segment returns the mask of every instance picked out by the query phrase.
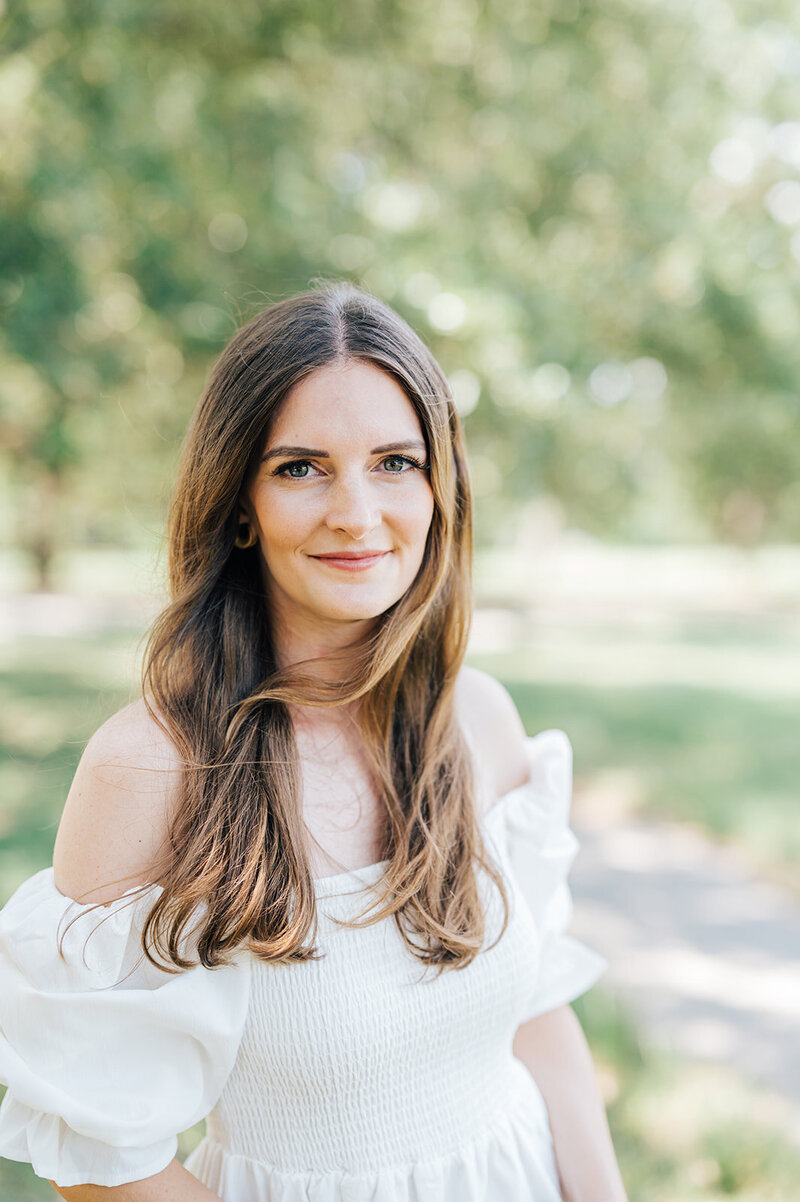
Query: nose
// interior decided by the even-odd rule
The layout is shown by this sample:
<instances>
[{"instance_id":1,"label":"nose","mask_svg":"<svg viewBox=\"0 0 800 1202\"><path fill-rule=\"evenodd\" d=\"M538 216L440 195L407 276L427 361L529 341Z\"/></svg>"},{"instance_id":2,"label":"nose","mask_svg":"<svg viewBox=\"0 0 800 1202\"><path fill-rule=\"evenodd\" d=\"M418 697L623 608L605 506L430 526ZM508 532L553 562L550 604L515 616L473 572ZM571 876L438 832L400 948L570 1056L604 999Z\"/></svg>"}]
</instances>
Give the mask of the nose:
<instances>
[{"instance_id":1,"label":"nose","mask_svg":"<svg viewBox=\"0 0 800 1202\"><path fill-rule=\"evenodd\" d=\"M325 523L329 529L344 532L357 542L381 524L381 512L371 491L369 482L364 480L357 472L347 477L340 477L329 496L329 504L325 519Z\"/></svg>"}]
</instances>

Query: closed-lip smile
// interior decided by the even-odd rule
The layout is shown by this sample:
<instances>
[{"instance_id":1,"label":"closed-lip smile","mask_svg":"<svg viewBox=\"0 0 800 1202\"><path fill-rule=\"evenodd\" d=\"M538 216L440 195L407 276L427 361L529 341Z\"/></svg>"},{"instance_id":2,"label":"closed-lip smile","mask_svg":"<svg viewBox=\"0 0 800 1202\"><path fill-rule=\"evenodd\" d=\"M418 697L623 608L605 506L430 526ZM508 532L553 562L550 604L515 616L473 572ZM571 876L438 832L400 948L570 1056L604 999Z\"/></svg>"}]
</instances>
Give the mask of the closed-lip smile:
<instances>
[{"instance_id":1,"label":"closed-lip smile","mask_svg":"<svg viewBox=\"0 0 800 1202\"><path fill-rule=\"evenodd\" d=\"M360 550L329 553L325 553L311 557L325 564L336 571L352 574L366 573L388 556L390 550Z\"/></svg>"}]
</instances>

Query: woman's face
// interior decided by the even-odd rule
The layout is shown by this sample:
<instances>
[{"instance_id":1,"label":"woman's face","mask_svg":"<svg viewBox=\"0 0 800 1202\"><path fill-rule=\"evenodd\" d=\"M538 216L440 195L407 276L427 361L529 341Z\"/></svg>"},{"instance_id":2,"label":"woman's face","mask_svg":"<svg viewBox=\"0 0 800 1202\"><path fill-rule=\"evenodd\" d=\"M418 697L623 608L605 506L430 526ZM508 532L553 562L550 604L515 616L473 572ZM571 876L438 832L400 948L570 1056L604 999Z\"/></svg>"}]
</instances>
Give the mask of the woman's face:
<instances>
[{"instance_id":1,"label":"woman's face","mask_svg":"<svg viewBox=\"0 0 800 1202\"><path fill-rule=\"evenodd\" d=\"M273 422L256 475L243 503L242 517L252 523L259 540L272 619L321 629L374 618L392 606L410 587L421 565L434 507L423 431L413 405L397 382L375 365L356 360L316 370L290 390ZM338 554L361 557L371 551L369 558L329 558Z\"/></svg>"}]
</instances>

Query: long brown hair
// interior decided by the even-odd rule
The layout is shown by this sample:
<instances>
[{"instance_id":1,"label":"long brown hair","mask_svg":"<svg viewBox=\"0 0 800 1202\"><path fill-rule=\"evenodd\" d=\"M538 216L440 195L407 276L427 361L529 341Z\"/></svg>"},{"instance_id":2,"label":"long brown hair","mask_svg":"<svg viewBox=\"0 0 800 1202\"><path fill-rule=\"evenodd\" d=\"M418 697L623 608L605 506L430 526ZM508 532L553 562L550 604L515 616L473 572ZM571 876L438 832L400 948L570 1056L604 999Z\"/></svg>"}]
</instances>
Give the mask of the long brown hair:
<instances>
[{"instance_id":1,"label":"long brown hair","mask_svg":"<svg viewBox=\"0 0 800 1202\"><path fill-rule=\"evenodd\" d=\"M154 882L163 888L145 924L142 943L149 958L148 941L176 970L191 966L181 942L199 905L203 921L192 929L198 958L207 968L228 962L226 954L243 944L264 961L289 963L316 957L316 896L304 845L298 754L287 704L333 707L359 699L358 720L369 767L385 808L382 853L388 862L377 909L347 924L366 925L392 915L413 955L439 969L465 967L482 947L486 930L476 871L482 867L499 888L508 922L508 901L500 873L483 845L476 813L472 760L455 716L454 694L471 624L472 507L463 431L445 376L426 345L397 313L371 295L348 283L327 283L273 304L248 321L221 352L187 431L168 521L170 601L149 630L142 677L145 704L183 757L180 792L171 832L171 854ZM240 498L255 470L272 422L291 387L319 367L355 359L376 365L397 380L415 408L427 443L434 510L422 565L408 591L373 623L334 682L302 673L302 664L279 670L266 609L259 548L235 548Z\"/></svg>"}]
</instances>

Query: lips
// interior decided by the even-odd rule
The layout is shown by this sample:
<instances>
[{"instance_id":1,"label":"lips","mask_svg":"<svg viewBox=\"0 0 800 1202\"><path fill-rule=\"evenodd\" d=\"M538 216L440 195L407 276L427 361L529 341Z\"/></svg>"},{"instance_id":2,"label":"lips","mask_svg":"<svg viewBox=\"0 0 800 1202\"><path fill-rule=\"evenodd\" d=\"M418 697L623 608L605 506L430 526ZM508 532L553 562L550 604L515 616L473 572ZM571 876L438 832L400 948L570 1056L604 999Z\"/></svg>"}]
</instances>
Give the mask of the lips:
<instances>
[{"instance_id":1,"label":"lips","mask_svg":"<svg viewBox=\"0 0 800 1202\"><path fill-rule=\"evenodd\" d=\"M348 551L329 553L323 553L312 556L313 558L328 559L338 559L351 560L358 559L377 558L389 553L388 551L374 550L363 550L359 551Z\"/></svg>"},{"instance_id":2,"label":"lips","mask_svg":"<svg viewBox=\"0 0 800 1202\"><path fill-rule=\"evenodd\" d=\"M377 564L391 552L378 550L370 551L327 553L310 557L320 561L333 568L353 573L365 571Z\"/></svg>"}]
</instances>

